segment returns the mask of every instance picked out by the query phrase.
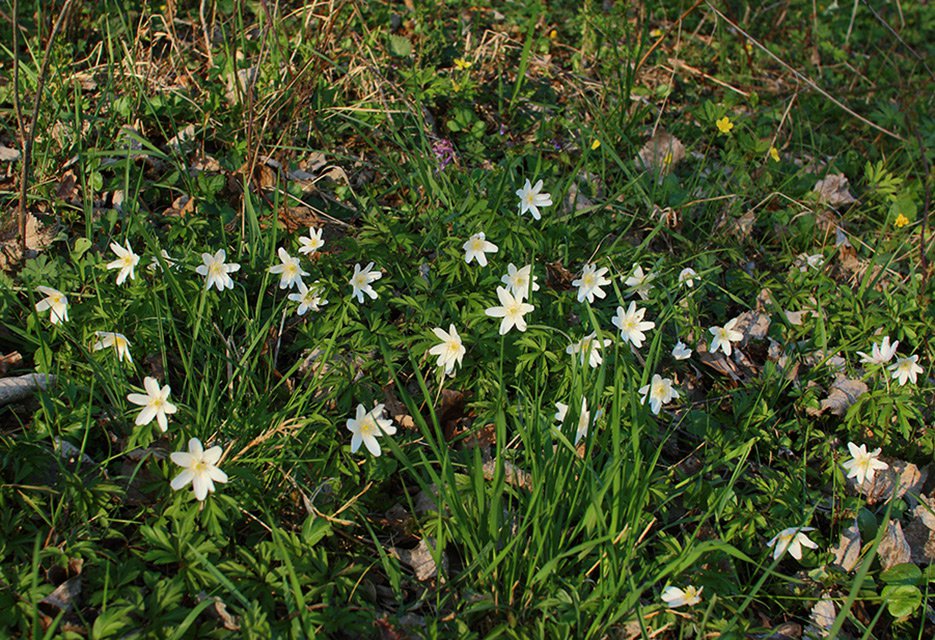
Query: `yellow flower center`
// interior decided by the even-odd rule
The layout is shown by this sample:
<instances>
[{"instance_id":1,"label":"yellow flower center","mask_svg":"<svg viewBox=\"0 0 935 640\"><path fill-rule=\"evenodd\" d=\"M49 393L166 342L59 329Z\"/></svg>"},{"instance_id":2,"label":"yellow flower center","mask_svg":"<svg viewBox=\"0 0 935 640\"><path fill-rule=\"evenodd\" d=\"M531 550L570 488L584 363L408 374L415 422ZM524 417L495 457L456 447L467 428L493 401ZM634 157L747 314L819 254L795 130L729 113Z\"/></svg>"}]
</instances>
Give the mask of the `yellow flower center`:
<instances>
[{"instance_id":1,"label":"yellow flower center","mask_svg":"<svg viewBox=\"0 0 935 640\"><path fill-rule=\"evenodd\" d=\"M362 422L360 426L360 433L362 437L370 437L375 435L378 431L377 427L372 417L367 416Z\"/></svg>"}]
</instances>

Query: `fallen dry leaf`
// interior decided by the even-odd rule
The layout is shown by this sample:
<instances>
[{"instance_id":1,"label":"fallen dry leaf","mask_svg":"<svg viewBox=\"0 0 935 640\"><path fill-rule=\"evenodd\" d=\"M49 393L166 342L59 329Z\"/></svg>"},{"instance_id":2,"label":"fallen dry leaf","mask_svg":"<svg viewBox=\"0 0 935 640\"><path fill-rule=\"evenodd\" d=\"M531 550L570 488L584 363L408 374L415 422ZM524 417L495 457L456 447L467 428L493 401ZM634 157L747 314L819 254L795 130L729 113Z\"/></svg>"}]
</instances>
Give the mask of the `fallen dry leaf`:
<instances>
[{"instance_id":1,"label":"fallen dry leaf","mask_svg":"<svg viewBox=\"0 0 935 640\"><path fill-rule=\"evenodd\" d=\"M656 171L660 174L668 174L685 156L685 148L680 139L660 129L653 137L648 140L640 150L635 161L639 168Z\"/></svg>"},{"instance_id":2,"label":"fallen dry leaf","mask_svg":"<svg viewBox=\"0 0 935 640\"><path fill-rule=\"evenodd\" d=\"M827 397L821 400L819 409L810 408L806 409L807 414L814 417L820 416L827 412L837 416L843 416L847 411L857 400L860 396L868 391L868 387L862 380L855 380L839 377L832 385Z\"/></svg>"},{"instance_id":3,"label":"fallen dry leaf","mask_svg":"<svg viewBox=\"0 0 935 640\"><path fill-rule=\"evenodd\" d=\"M928 475L927 470L921 470L914 464L899 460L885 460L889 465L888 469L878 471L871 481L865 479L864 483L858 487L856 478L848 478L848 485L851 490L864 494L869 505L895 497L897 499L902 497L908 492L915 494L920 493Z\"/></svg>"},{"instance_id":4,"label":"fallen dry leaf","mask_svg":"<svg viewBox=\"0 0 935 640\"><path fill-rule=\"evenodd\" d=\"M35 391L46 389L48 385L54 381L54 377L47 374L33 373L19 376L0 379L0 406L17 401L32 395Z\"/></svg>"},{"instance_id":5,"label":"fallen dry leaf","mask_svg":"<svg viewBox=\"0 0 935 640\"><path fill-rule=\"evenodd\" d=\"M79 575L66 580L53 591L40 601L41 604L54 610L49 613L56 614L59 612L66 612L72 608L80 595L82 584L82 577Z\"/></svg>"},{"instance_id":6,"label":"fallen dry leaf","mask_svg":"<svg viewBox=\"0 0 935 640\"><path fill-rule=\"evenodd\" d=\"M389 551L390 555L396 557L403 563L407 565L412 569L417 580L421 581L425 581L437 576L438 572L438 568L426 539L422 539L414 549L404 549L397 547L390 547ZM446 557L442 556L442 565L443 569L447 569Z\"/></svg>"},{"instance_id":7,"label":"fallen dry leaf","mask_svg":"<svg viewBox=\"0 0 935 640\"><path fill-rule=\"evenodd\" d=\"M767 336L771 321L769 315L755 311L747 311L737 316L734 329L743 333L742 345L746 345L751 339L762 340Z\"/></svg>"},{"instance_id":8,"label":"fallen dry leaf","mask_svg":"<svg viewBox=\"0 0 935 640\"><path fill-rule=\"evenodd\" d=\"M805 632L808 637L827 637L833 625L837 615L837 609L829 593L823 593L820 600L812 607L810 614L810 620L811 624L807 627Z\"/></svg>"},{"instance_id":9,"label":"fallen dry leaf","mask_svg":"<svg viewBox=\"0 0 935 640\"><path fill-rule=\"evenodd\" d=\"M834 554L835 559L833 563L846 572L852 571L856 566L859 559L861 547L861 538L858 526L855 519L846 529L842 531L838 545L829 550Z\"/></svg>"},{"instance_id":10,"label":"fallen dry leaf","mask_svg":"<svg viewBox=\"0 0 935 640\"><path fill-rule=\"evenodd\" d=\"M842 174L830 174L815 184L813 191L819 194L819 198L832 206L839 206L853 203L857 201L849 191L849 183L847 178Z\"/></svg>"},{"instance_id":11,"label":"fallen dry leaf","mask_svg":"<svg viewBox=\"0 0 935 640\"><path fill-rule=\"evenodd\" d=\"M911 561L911 550L907 542L901 526L898 521L891 520L888 525L885 533L877 549L877 553L880 558L881 566L884 571L899 564L907 563Z\"/></svg>"},{"instance_id":12,"label":"fallen dry leaf","mask_svg":"<svg viewBox=\"0 0 935 640\"><path fill-rule=\"evenodd\" d=\"M20 156L20 151L16 149L11 148L4 145L0 145L0 161L5 162L13 162L19 160Z\"/></svg>"}]
</instances>

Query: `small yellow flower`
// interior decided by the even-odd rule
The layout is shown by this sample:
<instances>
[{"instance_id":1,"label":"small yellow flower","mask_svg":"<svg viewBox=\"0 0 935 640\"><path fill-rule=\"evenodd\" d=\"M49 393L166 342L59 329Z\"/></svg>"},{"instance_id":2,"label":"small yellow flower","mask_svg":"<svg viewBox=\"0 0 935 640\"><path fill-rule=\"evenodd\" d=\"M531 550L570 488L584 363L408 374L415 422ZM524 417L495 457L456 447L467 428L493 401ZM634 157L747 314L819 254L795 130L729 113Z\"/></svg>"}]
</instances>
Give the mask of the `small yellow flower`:
<instances>
[{"instance_id":1,"label":"small yellow flower","mask_svg":"<svg viewBox=\"0 0 935 640\"><path fill-rule=\"evenodd\" d=\"M733 129L734 125L730 120L728 116L724 116L724 117L716 121L717 127L721 133L725 134L729 134L732 129Z\"/></svg>"},{"instance_id":2,"label":"small yellow flower","mask_svg":"<svg viewBox=\"0 0 935 640\"><path fill-rule=\"evenodd\" d=\"M663 31L659 28L655 28L649 32L650 37L653 38L658 38L662 36L663 35Z\"/></svg>"},{"instance_id":3,"label":"small yellow flower","mask_svg":"<svg viewBox=\"0 0 935 640\"><path fill-rule=\"evenodd\" d=\"M895 220L894 225L897 228L901 228L905 226L911 221L907 218L904 214L900 213Z\"/></svg>"},{"instance_id":4,"label":"small yellow flower","mask_svg":"<svg viewBox=\"0 0 935 640\"><path fill-rule=\"evenodd\" d=\"M557 30L553 28L548 33L548 37L553 40L555 40L556 39L558 35Z\"/></svg>"},{"instance_id":5,"label":"small yellow flower","mask_svg":"<svg viewBox=\"0 0 935 640\"><path fill-rule=\"evenodd\" d=\"M594 150L598 149L601 145L601 143L599 139L594 139L591 144L590 146L591 150Z\"/></svg>"},{"instance_id":6,"label":"small yellow flower","mask_svg":"<svg viewBox=\"0 0 935 640\"><path fill-rule=\"evenodd\" d=\"M453 61L456 68L461 71L469 69L472 66L472 62L464 58L457 58Z\"/></svg>"},{"instance_id":7,"label":"small yellow flower","mask_svg":"<svg viewBox=\"0 0 935 640\"><path fill-rule=\"evenodd\" d=\"M667 167L671 164L673 160L673 156L671 152L667 152L663 159L663 167Z\"/></svg>"},{"instance_id":8,"label":"small yellow flower","mask_svg":"<svg viewBox=\"0 0 935 640\"><path fill-rule=\"evenodd\" d=\"M771 146L769 150L769 155L771 159L775 162L779 162L780 158L778 150L775 146Z\"/></svg>"}]
</instances>

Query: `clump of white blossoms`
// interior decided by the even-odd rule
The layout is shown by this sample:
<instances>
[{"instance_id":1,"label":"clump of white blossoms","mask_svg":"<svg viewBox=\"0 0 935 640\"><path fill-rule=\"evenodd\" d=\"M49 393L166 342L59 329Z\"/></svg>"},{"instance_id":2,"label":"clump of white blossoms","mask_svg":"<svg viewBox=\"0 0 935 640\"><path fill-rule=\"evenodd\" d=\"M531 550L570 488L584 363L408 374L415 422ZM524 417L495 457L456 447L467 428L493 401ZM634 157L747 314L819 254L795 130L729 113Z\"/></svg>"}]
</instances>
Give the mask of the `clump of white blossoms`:
<instances>
[{"instance_id":1,"label":"clump of white blossoms","mask_svg":"<svg viewBox=\"0 0 935 640\"><path fill-rule=\"evenodd\" d=\"M580 354L580 362L582 366L586 360L591 368L597 368L602 362L601 348L612 345L612 340L608 339L598 340L595 331L576 342L571 344L566 349L566 354L573 355Z\"/></svg>"},{"instance_id":2,"label":"clump of white blossoms","mask_svg":"<svg viewBox=\"0 0 935 640\"><path fill-rule=\"evenodd\" d=\"M146 376L144 380L144 386L147 395L132 393L127 395L127 400L132 403L144 407L136 418L135 425L140 426L148 424L155 418L162 432L166 432L168 427L168 420L167 416L176 413L177 407L169 402L170 386L161 387L155 378Z\"/></svg>"},{"instance_id":3,"label":"clump of white blossoms","mask_svg":"<svg viewBox=\"0 0 935 640\"><path fill-rule=\"evenodd\" d=\"M490 317L497 317L502 318L501 324L499 330L499 335L505 335L509 330L515 326L519 331L524 332L527 327L524 315L534 310L534 306L525 302L520 298L514 297L506 288L498 286L496 290L500 302L500 306L489 307L485 310L485 314Z\"/></svg>"},{"instance_id":4,"label":"clump of white blossoms","mask_svg":"<svg viewBox=\"0 0 935 640\"><path fill-rule=\"evenodd\" d=\"M652 288L651 282L656 276L651 272L644 272L640 265L634 263L632 274L625 280L625 284L644 301L649 297L649 293Z\"/></svg>"},{"instance_id":5,"label":"clump of white blossoms","mask_svg":"<svg viewBox=\"0 0 935 640\"><path fill-rule=\"evenodd\" d=\"M123 334L115 332L95 331L98 341L91 347L95 352L107 348L113 348L117 351L118 361L122 361L125 359L132 364L132 358L129 350L130 344L127 338Z\"/></svg>"},{"instance_id":6,"label":"clump of white blossoms","mask_svg":"<svg viewBox=\"0 0 935 640\"><path fill-rule=\"evenodd\" d=\"M586 298L589 303L593 303L595 297L603 299L606 294L601 287L611 284L611 280L605 277L609 269L605 267L598 269L596 265L591 263L584 265L580 279L572 280L572 286L578 287L577 298L578 302L583 302Z\"/></svg>"},{"instance_id":7,"label":"clump of white blossoms","mask_svg":"<svg viewBox=\"0 0 935 640\"><path fill-rule=\"evenodd\" d=\"M679 397L678 392L673 389L671 378L663 378L658 374L654 374L649 385L646 385L639 389L642 399L643 404L649 401L653 414L658 415L663 405Z\"/></svg>"},{"instance_id":8,"label":"clump of white blossoms","mask_svg":"<svg viewBox=\"0 0 935 640\"><path fill-rule=\"evenodd\" d=\"M392 435L396 433L396 428L392 423L392 419L382 419L384 404L377 404L371 411L367 412L362 404L358 404L355 417L347 420L346 425L348 430L352 433L351 446L351 453L356 453L362 443L374 457L381 456L381 448L377 438L386 435Z\"/></svg>"},{"instance_id":9,"label":"clump of white blossoms","mask_svg":"<svg viewBox=\"0 0 935 640\"><path fill-rule=\"evenodd\" d=\"M698 604L701 600L701 595L703 587L696 589L692 584L683 589L673 586L669 586L664 589L661 595L661 598L669 608L677 608L683 606L692 606Z\"/></svg>"},{"instance_id":10,"label":"clump of white blossoms","mask_svg":"<svg viewBox=\"0 0 935 640\"><path fill-rule=\"evenodd\" d=\"M50 310L50 322L54 325L64 322L68 320L68 299L63 293L53 288L45 286L38 286L37 290L41 293L46 296L35 304L35 308L37 312L42 312L46 310Z\"/></svg>"},{"instance_id":11,"label":"clump of white blossoms","mask_svg":"<svg viewBox=\"0 0 935 640\"><path fill-rule=\"evenodd\" d=\"M117 255L117 259L112 261L106 265L107 270L119 269L116 281L116 285L122 285L128 277L132 280L135 276L134 270L140 259L139 255L135 254L130 246L128 241L125 241L125 248L112 241L109 248Z\"/></svg>"},{"instance_id":12,"label":"clump of white blossoms","mask_svg":"<svg viewBox=\"0 0 935 640\"><path fill-rule=\"evenodd\" d=\"M179 490L191 483L196 499L203 502L208 494L215 491L215 482L225 483L229 480L227 474L219 469L217 465L223 453L221 447L216 446L204 451L202 444L198 438L191 438L188 444L188 452L174 452L170 454L171 461L183 469L170 483L173 490Z\"/></svg>"},{"instance_id":13,"label":"clump of white blossoms","mask_svg":"<svg viewBox=\"0 0 935 640\"><path fill-rule=\"evenodd\" d=\"M320 311L320 307L328 304L328 300L323 298L321 294L321 288L317 280L309 287L303 281L299 280L297 286L299 292L289 294L287 299L299 303L297 313L300 317L310 310L316 312Z\"/></svg>"},{"instance_id":14,"label":"clump of white blossoms","mask_svg":"<svg viewBox=\"0 0 935 640\"><path fill-rule=\"evenodd\" d=\"M279 285L280 289L292 288L300 282L302 277L310 275L302 269L299 262L299 258L292 257L283 247L278 248L278 257L280 258L281 264L276 265L269 267L268 271L273 274L280 274L281 277Z\"/></svg>"},{"instance_id":15,"label":"clump of white blossoms","mask_svg":"<svg viewBox=\"0 0 935 640\"><path fill-rule=\"evenodd\" d=\"M872 481L877 470L884 470L888 468L888 464L878 459L881 452L881 448L877 448L869 453L865 444L858 446L852 442L848 442L848 448L852 458L842 463L843 468L847 471L847 478L855 478L858 486L862 485L865 481Z\"/></svg>"},{"instance_id":16,"label":"clump of white blossoms","mask_svg":"<svg viewBox=\"0 0 935 640\"><path fill-rule=\"evenodd\" d=\"M678 277L678 281L680 286L684 285L690 288L694 287L694 280L698 275L695 270L689 267L681 270Z\"/></svg>"},{"instance_id":17,"label":"clump of white blossoms","mask_svg":"<svg viewBox=\"0 0 935 640\"><path fill-rule=\"evenodd\" d=\"M815 529L812 527L791 527L781 531L767 543L767 548L773 548L773 556L774 560L780 558L787 550L797 560L802 560L802 546L812 549L817 549L818 545L809 539L804 533Z\"/></svg>"},{"instance_id":18,"label":"clump of white blossoms","mask_svg":"<svg viewBox=\"0 0 935 640\"><path fill-rule=\"evenodd\" d=\"M364 303L363 295L367 294L371 299L375 299L379 296L370 284L383 277L380 270L373 270L374 262L370 261L362 270L359 263L355 264L354 272L348 283L352 286L352 297L356 297L359 303Z\"/></svg>"},{"instance_id":19,"label":"clump of white blossoms","mask_svg":"<svg viewBox=\"0 0 935 640\"><path fill-rule=\"evenodd\" d=\"M464 243L463 248L465 252L465 263L470 264L472 260L476 260L479 266L483 267L487 266L487 260L486 253L494 253L498 252L498 247L491 242L487 241L484 232L480 232L473 235Z\"/></svg>"},{"instance_id":20,"label":"clump of white blossoms","mask_svg":"<svg viewBox=\"0 0 935 640\"><path fill-rule=\"evenodd\" d=\"M526 179L523 187L515 192L520 200L518 206L520 216L530 211L534 220L541 220L541 215L539 209L541 207L550 206L553 204L550 193L541 193L543 186L543 181L539 179L533 187L529 179Z\"/></svg>"},{"instance_id":21,"label":"clump of white blossoms","mask_svg":"<svg viewBox=\"0 0 935 640\"><path fill-rule=\"evenodd\" d=\"M891 345L889 336L884 336L882 340L879 344L875 343L872 344L872 350L870 355L858 350L857 355L861 357L862 364L884 364L890 361L896 353L900 341L894 341Z\"/></svg>"},{"instance_id":22,"label":"clump of white blossoms","mask_svg":"<svg viewBox=\"0 0 935 640\"><path fill-rule=\"evenodd\" d=\"M532 265L527 265L521 268L517 268L513 263L508 264L508 273L501 277L501 282L508 287L511 294L518 299L529 299L530 291L538 291L540 287L536 282L536 278L531 275Z\"/></svg>"},{"instance_id":23,"label":"clump of white blossoms","mask_svg":"<svg viewBox=\"0 0 935 640\"><path fill-rule=\"evenodd\" d=\"M166 249L161 249L160 252L162 259L169 268L177 268L177 261L169 255ZM158 270L162 271L163 267L158 256L153 255L150 263L147 268L148 271L153 272Z\"/></svg>"},{"instance_id":24,"label":"clump of white blossoms","mask_svg":"<svg viewBox=\"0 0 935 640\"><path fill-rule=\"evenodd\" d=\"M301 245L298 252L304 255L309 256L319 250L324 244L322 237L323 229L317 229L309 227L309 237L301 236L298 238Z\"/></svg>"},{"instance_id":25,"label":"clump of white blossoms","mask_svg":"<svg viewBox=\"0 0 935 640\"><path fill-rule=\"evenodd\" d=\"M612 320L612 324L618 328L625 343L628 342L633 344L637 349L641 347L646 337L644 332L655 328L655 323L651 321L644 321L643 318L647 309L638 309L635 302L631 301L626 311L622 306L618 306L616 310L616 314Z\"/></svg>"},{"instance_id":26,"label":"clump of white blossoms","mask_svg":"<svg viewBox=\"0 0 935 640\"><path fill-rule=\"evenodd\" d=\"M196 272L205 278L206 290L209 290L213 285L220 293L223 289L233 289L233 280L229 274L236 272L240 269L240 265L236 263L226 263L226 250L220 249L213 256L209 253L202 253L203 264L196 267Z\"/></svg>"},{"instance_id":27,"label":"clump of white blossoms","mask_svg":"<svg viewBox=\"0 0 935 640\"><path fill-rule=\"evenodd\" d=\"M686 344L679 340L674 346L670 354L677 360L684 360L689 358L692 354L692 350Z\"/></svg>"},{"instance_id":28,"label":"clump of white blossoms","mask_svg":"<svg viewBox=\"0 0 935 640\"><path fill-rule=\"evenodd\" d=\"M713 337L709 349L710 353L714 353L721 349L726 356L730 356L732 352L732 342L740 341L743 337L742 333L733 329L738 322L738 318L734 318L727 323L722 327L718 326L711 327L709 330Z\"/></svg>"},{"instance_id":29,"label":"clump of white blossoms","mask_svg":"<svg viewBox=\"0 0 935 640\"><path fill-rule=\"evenodd\" d=\"M589 429L591 415L587 403L587 398L583 396L574 442L575 446L582 438L586 437ZM564 423L569 406L560 402L555 403L557 411L554 417L557 422Z\"/></svg>"},{"instance_id":30,"label":"clump of white blossoms","mask_svg":"<svg viewBox=\"0 0 935 640\"><path fill-rule=\"evenodd\" d=\"M444 369L445 374L449 374L453 373L455 366L460 366L466 351L460 336L455 328L454 324L450 324L448 333L439 327L433 328L433 332L441 343L432 347L429 351L430 355L438 356L437 366Z\"/></svg>"},{"instance_id":31,"label":"clump of white blossoms","mask_svg":"<svg viewBox=\"0 0 935 640\"><path fill-rule=\"evenodd\" d=\"M917 381L917 374L922 373L924 369L917 364L919 357L917 354L909 357L898 358L896 362L888 367L892 374L892 379L898 379L901 386L905 385L909 381L916 385Z\"/></svg>"}]
</instances>

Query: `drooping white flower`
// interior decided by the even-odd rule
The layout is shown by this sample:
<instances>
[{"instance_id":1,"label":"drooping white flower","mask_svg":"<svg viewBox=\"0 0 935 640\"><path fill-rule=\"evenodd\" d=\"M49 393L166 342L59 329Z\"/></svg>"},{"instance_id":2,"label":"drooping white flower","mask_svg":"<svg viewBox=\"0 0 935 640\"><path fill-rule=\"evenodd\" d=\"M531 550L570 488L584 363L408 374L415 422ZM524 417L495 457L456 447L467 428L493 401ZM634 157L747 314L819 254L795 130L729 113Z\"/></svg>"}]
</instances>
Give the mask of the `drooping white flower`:
<instances>
[{"instance_id":1,"label":"drooping white flower","mask_svg":"<svg viewBox=\"0 0 935 640\"><path fill-rule=\"evenodd\" d=\"M520 200L518 206L520 215L530 212L535 220L541 220L541 215L539 209L541 207L550 206L553 204L550 193L541 193L543 186L543 181L539 179L533 187L527 178L523 187L515 192Z\"/></svg>"},{"instance_id":2,"label":"drooping white flower","mask_svg":"<svg viewBox=\"0 0 935 640\"><path fill-rule=\"evenodd\" d=\"M202 253L203 265L196 266L196 273L205 277L205 287L207 291L214 285L219 292L226 288L233 289L233 280L229 274L236 272L240 269L240 264L234 263L226 263L226 250L220 249L213 256L209 253Z\"/></svg>"},{"instance_id":3,"label":"drooping white flower","mask_svg":"<svg viewBox=\"0 0 935 640\"><path fill-rule=\"evenodd\" d=\"M649 296L649 292L652 288L651 282L656 276L651 272L644 272L640 265L634 263L632 274L625 280L625 284L633 290L642 300L646 300Z\"/></svg>"},{"instance_id":4,"label":"drooping white flower","mask_svg":"<svg viewBox=\"0 0 935 640\"><path fill-rule=\"evenodd\" d=\"M596 265L591 263L584 265L580 279L572 280L572 286L578 287L577 298L578 302L583 302L586 298L589 303L593 303L595 297L603 299L607 294L600 288L610 284L611 280L605 277L608 271L606 267L598 269Z\"/></svg>"},{"instance_id":5,"label":"drooping white flower","mask_svg":"<svg viewBox=\"0 0 935 640\"><path fill-rule=\"evenodd\" d=\"M631 301L626 311L620 306L617 307L616 314L612 320L612 324L618 328L625 343L630 341L636 349L641 347L646 337L643 332L655 328L655 323L651 321L643 321L643 319L646 309L637 309L635 301Z\"/></svg>"},{"instance_id":6,"label":"drooping white flower","mask_svg":"<svg viewBox=\"0 0 935 640\"><path fill-rule=\"evenodd\" d=\"M580 440L587 436L589 428L591 415L588 409L587 401L587 397L582 397L582 404L576 431L575 439L573 444L577 445Z\"/></svg>"},{"instance_id":7,"label":"drooping white flower","mask_svg":"<svg viewBox=\"0 0 935 640\"><path fill-rule=\"evenodd\" d=\"M285 249L281 247L278 250L278 256L282 263L268 268L268 271L273 274L281 274L279 286L280 289L292 288L300 282L302 277L310 275L302 269L299 262L299 258L291 257Z\"/></svg>"},{"instance_id":8,"label":"drooping white flower","mask_svg":"<svg viewBox=\"0 0 935 640\"><path fill-rule=\"evenodd\" d=\"M448 333L439 327L433 328L433 332L442 343L432 347L429 351L430 355L438 356L437 366L444 369L445 373L449 374L453 372L456 365L460 366L466 350L456 329L454 324L450 324Z\"/></svg>"},{"instance_id":9,"label":"drooping white flower","mask_svg":"<svg viewBox=\"0 0 935 640\"><path fill-rule=\"evenodd\" d=\"M503 287L498 286L496 290L500 302L500 306L489 307L485 310L485 314L490 317L497 317L502 318L501 324L499 330L499 335L505 335L509 330L515 326L519 331L524 332L527 327L524 315L534 310L534 306L525 302L520 298L515 297Z\"/></svg>"},{"instance_id":10,"label":"drooping white flower","mask_svg":"<svg viewBox=\"0 0 935 640\"><path fill-rule=\"evenodd\" d=\"M684 360L689 358L692 354L692 350L686 344L679 340L674 346L671 352L672 356L677 360Z\"/></svg>"},{"instance_id":11,"label":"drooping white flower","mask_svg":"<svg viewBox=\"0 0 935 640\"><path fill-rule=\"evenodd\" d=\"M862 364L884 364L890 361L896 353L899 341L895 341L890 344L890 339L888 335L884 336L880 344L872 343L872 350L870 355L860 351L856 352L860 356Z\"/></svg>"},{"instance_id":12,"label":"drooping white flower","mask_svg":"<svg viewBox=\"0 0 935 640\"><path fill-rule=\"evenodd\" d=\"M799 265L799 271L804 272L810 268L818 270L824 263L824 256L821 254L813 254L811 255L803 253L797 255L796 261Z\"/></svg>"},{"instance_id":13,"label":"drooping white flower","mask_svg":"<svg viewBox=\"0 0 935 640\"><path fill-rule=\"evenodd\" d=\"M486 240L484 232L480 232L471 236L469 240L464 243L463 248L465 252L465 260L468 265L473 259L482 267L487 266L487 260L486 253L494 253L498 252L498 247L491 242Z\"/></svg>"},{"instance_id":14,"label":"drooping white flower","mask_svg":"<svg viewBox=\"0 0 935 640\"><path fill-rule=\"evenodd\" d=\"M917 364L919 357L917 354L909 357L898 358L895 363L887 367L892 373L892 379L898 379L901 386L905 385L909 381L916 385L917 381L917 374L924 372L922 367Z\"/></svg>"},{"instance_id":15,"label":"drooping white flower","mask_svg":"<svg viewBox=\"0 0 935 640\"><path fill-rule=\"evenodd\" d=\"M123 334L115 332L95 331L98 341L91 347L95 352L107 348L114 348L117 352L118 361L122 361L125 359L132 364L132 359L129 349L130 343Z\"/></svg>"},{"instance_id":16,"label":"drooping white flower","mask_svg":"<svg viewBox=\"0 0 935 640\"><path fill-rule=\"evenodd\" d=\"M169 268L175 268L178 262L169 255L166 249L161 249L160 252L162 259ZM161 271L163 267L158 256L153 255L150 263L147 268L148 271L153 272L158 270Z\"/></svg>"},{"instance_id":17,"label":"drooping white flower","mask_svg":"<svg viewBox=\"0 0 935 640\"><path fill-rule=\"evenodd\" d=\"M536 278L531 275L532 265L527 265L521 268L517 268L513 263L508 264L508 273L500 279L506 285L513 296L520 300L529 298L530 291L538 291L540 286L536 283Z\"/></svg>"},{"instance_id":18,"label":"drooping white flower","mask_svg":"<svg viewBox=\"0 0 935 640\"><path fill-rule=\"evenodd\" d=\"M356 297L359 303L364 303L363 295L367 294L371 299L375 299L379 296L370 284L383 277L381 270L373 270L374 262L370 261L362 270L359 264L355 264L354 272L349 282L352 287L352 297Z\"/></svg>"},{"instance_id":19,"label":"drooping white flower","mask_svg":"<svg viewBox=\"0 0 935 640\"><path fill-rule=\"evenodd\" d=\"M108 270L119 269L116 281L116 285L122 285L128 277L132 280L135 276L134 270L140 259L139 255L135 254L131 248L128 241L125 241L125 248L112 241L109 248L117 255L117 259L107 264L106 267Z\"/></svg>"},{"instance_id":20,"label":"drooping white flower","mask_svg":"<svg viewBox=\"0 0 935 640\"><path fill-rule=\"evenodd\" d=\"M852 442L848 442L848 448L852 458L842 463L842 465L847 472L847 478L855 477L858 486L862 485L865 481L872 481L877 470L883 470L888 468L888 464L878 459L881 452L881 448L877 448L869 453L865 444L858 446Z\"/></svg>"},{"instance_id":21,"label":"drooping white flower","mask_svg":"<svg viewBox=\"0 0 935 640\"><path fill-rule=\"evenodd\" d=\"M601 348L612 345L612 340L608 339L598 340L595 332L593 332L575 343L570 344L566 349L566 353L570 355L580 354L580 362L582 366L586 360L591 368L597 368L602 362Z\"/></svg>"},{"instance_id":22,"label":"drooping white flower","mask_svg":"<svg viewBox=\"0 0 935 640\"><path fill-rule=\"evenodd\" d=\"M767 548L773 548L773 556L774 560L780 558L787 550L797 560L801 560L802 556L802 546L813 549L818 548L818 545L809 539L804 533L815 529L812 527L791 527L781 531L767 543Z\"/></svg>"},{"instance_id":23,"label":"drooping white flower","mask_svg":"<svg viewBox=\"0 0 935 640\"><path fill-rule=\"evenodd\" d=\"M299 280L297 286L299 292L289 294L287 299L299 303L297 314L302 317L308 310L316 312L320 311L320 307L328 304L328 300L323 298L321 294L321 288L317 280L309 288L303 281Z\"/></svg>"},{"instance_id":24,"label":"drooping white flower","mask_svg":"<svg viewBox=\"0 0 935 640\"><path fill-rule=\"evenodd\" d=\"M215 446L205 451L199 438L191 438L188 444L188 452L174 452L170 454L171 461L183 469L172 481L170 485L173 490L179 490L191 483L196 499L203 502L208 494L215 491L215 482L225 483L229 480L226 473L220 470L217 466L223 452L221 446Z\"/></svg>"},{"instance_id":25,"label":"drooping white flower","mask_svg":"<svg viewBox=\"0 0 935 640\"><path fill-rule=\"evenodd\" d=\"M563 424L569 407L565 404L560 402L555 402L555 406L557 410L554 417L555 420Z\"/></svg>"},{"instance_id":26,"label":"drooping white flower","mask_svg":"<svg viewBox=\"0 0 935 640\"><path fill-rule=\"evenodd\" d=\"M346 428L352 433L351 448L351 453L356 453L363 443L371 454L376 457L381 456L381 448L377 438L386 435L392 435L396 433L396 428L390 419L382 419L384 404L377 404L371 411L367 411L361 403L357 405L355 418L347 419Z\"/></svg>"},{"instance_id":27,"label":"drooping white flower","mask_svg":"<svg viewBox=\"0 0 935 640\"><path fill-rule=\"evenodd\" d=\"M324 244L322 237L323 229L317 229L309 227L309 237L301 236L298 238L301 245L298 252L304 255L309 256L321 248Z\"/></svg>"},{"instance_id":28,"label":"drooping white flower","mask_svg":"<svg viewBox=\"0 0 935 640\"><path fill-rule=\"evenodd\" d=\"M64 294L53 288L45 286L38 286L37 290L47 297L40 300L34 305L37 312L42 312L46 310L50 310L50 322L54 325L64 322L68 320L68 299Z\"/></svg>"},{"instance_id":29,"label":"drooping white flower","mask_svg":"<svg viewBox=\"0 0 935 640\"><path fill-rule=\"evenodd\" d=\"M644 405L649 400L650 406L653 414L658 415L663 405L679 397L678 392L673 389L671 378L663 378L658 374L654 374L649 385L646 385L638 390L642 397L641 399Z\"/></svg>"},{"instance_id":30,"label":"drooping white flower","mask_svg":"<svg viewBox=\"0 0 935 640\"><path fill-rule=\"evenodd\" d=\"M132 393L127 395L127 401L144 407L135 420L137 426L146 425L155 418L162 432L166 432L168 427L168 420L167 416L176 413L177 407L169 402L170 386L161 387L155 378L146 376L144 380L144 386L147 395Z\"/></svg>"},{"instance_id":31,"label":"drooping white flower","mask_svg":"<svg viewBox=\"0 0 935 640\"><path fill-rule=\"evenodd\" d=\"M695 270L689 267L690 268L685 268L679 273L678 280L680 286L683 285L692 288L694 285L694 280L698 275Z\"/></svg>"},{"instance_id":32,"label":"drooping white flower","mask_svg":"<svg viewBox=\"0 0 935 640\"><path fill-rule=\"evenodd\" d=\"M664 589L661 595L661 598L669 608L677 608L683 606L692 606L701 602L701 595L703 587L697 589L692 585L690 585L684 590L674 586L669 586Z\"/></svg>"},{"instance_id":33,"label":"drooping white flower","mask_svg":"<svg viewBox=\"0 0 935 640\"><path fill-rule=\"evenodd\" d=\"M732 328L738 323L738 318L734 318L727 323L722 327L716 326L708 328L713 337L709 349L712 354L721 349L726 356L730 356L732 352L732 342L740 341L743 337L742 333Z\"/></svg>"}]
</instances>

